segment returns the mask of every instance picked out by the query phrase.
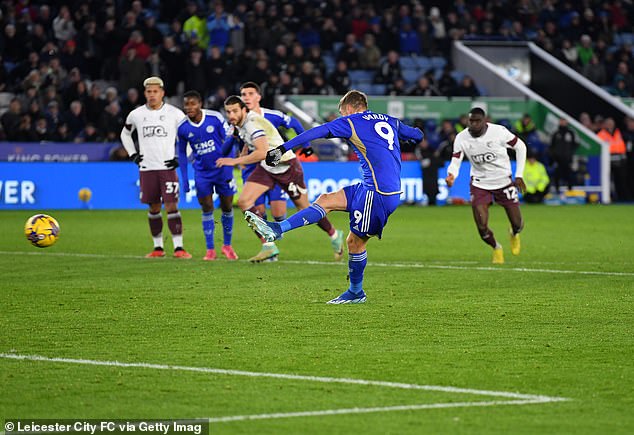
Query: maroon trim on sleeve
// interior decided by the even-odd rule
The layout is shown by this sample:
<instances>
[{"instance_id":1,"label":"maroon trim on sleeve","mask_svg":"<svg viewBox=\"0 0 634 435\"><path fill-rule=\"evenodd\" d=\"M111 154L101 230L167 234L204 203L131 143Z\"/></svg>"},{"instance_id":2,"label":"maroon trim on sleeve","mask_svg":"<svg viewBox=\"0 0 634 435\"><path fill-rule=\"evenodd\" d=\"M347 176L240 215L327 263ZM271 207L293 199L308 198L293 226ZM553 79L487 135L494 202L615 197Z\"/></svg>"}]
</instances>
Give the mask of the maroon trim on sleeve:
<instances>
[{"instance_id":1,"label":"maroon trim on sleeve","mask_svg":"<svg viewBox=\"0 0 634 435\"><path fill-rule=\"evenodd\" d=\"M454 153L452 154L452 158L460 158L461 156L461 151L460 151L456 153Z\"/></svg>"},{"instance_id":2,"label":"maroon trim on sleeve","mask_svg":"<svg viewBox=\"0 0 634 435\"><path fill-rule=\"evenodd\" d=\"M517 144L518 138L516 135L513 139L506 143L511 146L515 146L516 142Z\"/></svg>"}]
</instances>

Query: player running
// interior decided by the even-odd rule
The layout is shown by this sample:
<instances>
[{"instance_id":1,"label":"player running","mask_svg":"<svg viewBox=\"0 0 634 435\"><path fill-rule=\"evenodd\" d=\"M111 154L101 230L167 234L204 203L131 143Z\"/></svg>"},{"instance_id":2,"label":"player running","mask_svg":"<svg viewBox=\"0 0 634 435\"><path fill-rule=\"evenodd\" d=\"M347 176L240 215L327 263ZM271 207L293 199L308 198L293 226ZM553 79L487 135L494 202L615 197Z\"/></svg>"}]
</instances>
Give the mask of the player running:
<instances>
[{"instance_id":1,"label":"player running","mask_svg":"<svg viewBox=\"0 0 634 435\"><path fill-rule=\"evenodd\" d=\"M284 142L276 128L263 117L254 112L249 111L244 102L239 96L229 96L225 102L225 109L229 122L237 128L240 139L246 144L240 156L236 158L219 158L216 166L232 166L259 163L248 178L238 201L238 206L244 211L250 210L256 214L255 202L262 194L278 185L285 191L298 209L303 209L309 206L302 167L292 151L285 153L279 166L273 167L267 166L264 162L267 151ZM343 237L324 216L319 223L321 228L330 234L332 240L341 240L341 246L336 246L335 258L341 258L343 254ZM258 262L278 257L279 251L273 241L264 241L262 249L265 253L252 258L251 262Z\"/></svg>"},{"instance_id":2,"label":"player running","mask_svg":"<svg viewBox=\"0 0 634 435\"><path fill-rule=\"evenodd\" d=\"M511 251L513 255L520 255L520 234L524 225L519 206L518 188L523 194L526 188L522 177L526 159L526 146L522 140L501 125L486 122L484 110L478 107L471 109L468 118L468 127L455 137L452 160L447 171L446 183L450 188L458 176L462 160L466 156L471 164L471 177L470 190L473 215L476 226L482 240L493 248L492 264L504 264L503 248L496 240L492 231L488 226L489 208L493 201L503 206L511 225L510 232ZM510 159L506 149L514 149L516 154L515 180L513 182Z\"/></svg>"},{"instance_id":3,"label":"player running","mask_svg":"<svg viewBox=\"0 0 634 435\"><path fill-rule=\"evenodd\" d=\"M185 111L187 118L182 121L178 128L177 137L177 145L180 164L181 177L183 181L185 193L189 191L187 144L192 149L195 184L197 197L202 209L202 224L207 250L203 259L209 261L215 260L217 256L214 242L214 205L213 196L214 192L219 195L222 214L221 218L223 233L223 246L220 251L228 260L237 260L238 257L231 245L233 226L233 197L237 190L233 177L233 172L230 167L220 168L216 167L216 162L219 157L223 157L222 146L233 130L218 111L202 110L202 96L196 91L192 90L184 93L183 98Z\"/></svg>"},{"instance_id":4,"label":"player running","mask_svg":"<svg viewBox=\"0 0 634 435\"><path fill-rule=\"evenodd\" d=\"M165 94L163 80L158 77L148 77L143 84L145 89L144 93L147 103L131 111L127 117L120 136L123 145L130 157L139 166L140 178L141 202L149 205L148 221L155 249L145 257L152 258L165 257L162 234L163 222L161 215L161 203L163 203L167 214L168 226L172 236L175 257L188 259L192 256L183 249L182 220L177 207L179 198L179 185L178 176L175 170L179 165L175 152L176 131L179 124L185 117L181 110L162 101ZM138 152L132 138L132 133L136 128L138 135Z\"/></svg>"},{"instance_id":5,"label":"player running","mask_svg":"<svg viewBox=\"0 0 634 435\"><path fill-rule=\"evenodd\" d=\"M256 229L268 240L278 240L283 233L318 221L332 211L345 211L349 212L350 232L347 238L350 287L343 293L327 303L332 304L366 303L366 295L363 288L363 276L367 261L366 244L372 236L380 237L389 217L400 203L401 185L401 159L400 140L407 140L419 143L424 135L419 129L410 127L390 116L369 111L366 94L352 89L339 101L340 118L309 130L267 153L266 163L275 167L284 161L284 156L294 148L315 139L336 137L346 140L353 148L359 159L363 175L363 181L335 192L323 194L309 207L298 212L281 222L267 222L252 213L246 212L245 217L250 226Z\"/></svg>"}]
</instances>

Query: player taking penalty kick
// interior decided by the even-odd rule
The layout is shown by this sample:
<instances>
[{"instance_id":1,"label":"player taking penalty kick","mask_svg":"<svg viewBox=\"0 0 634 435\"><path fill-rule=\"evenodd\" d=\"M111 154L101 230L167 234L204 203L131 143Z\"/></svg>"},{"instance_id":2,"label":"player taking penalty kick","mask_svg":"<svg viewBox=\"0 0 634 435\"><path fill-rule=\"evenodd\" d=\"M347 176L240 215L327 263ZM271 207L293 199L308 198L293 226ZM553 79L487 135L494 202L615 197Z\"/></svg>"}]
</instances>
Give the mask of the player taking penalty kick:
<instances>
[{"instance_id":1,"label":"player taking penalty kick","mask_svg":"<svg viewBox=\"0 0 634 435\"><path fill-rule=\"evenodd\" d=\"M526 147L523 141L503 126L486 122L484 110L477 107L470 110L468 117L468 128L460 132L455 138L451 163L447 171L446 183L450 188L458 176L462 160L466 156L471 164L471 179L470 190L473 215L476 226L482 240L493 248L492 263L497 264L504 264L503 247L496 241L493 231L488 227L489 207L494 201L504 207L511 226L510 235L511 253L518 256L520 252L520 234L524 224L520 210L518 188L523 194L526 188L523 178L526 156ZM507 149L515 149L516 161L515 182L512 178L511 165Z\"/></svg>"},{"instance_id":2,"label":"player taking penalty kick","mask_svg":"<svg viewBox=\"0 0 634 435\"><path fill-rule=\"evenodd\" d=\"M366 94L352 89L339 102L340 118L309 130L267 153L266 163L274 167L279 164L286 152L318 138L340 138L346 140L353 148L359 159L363 175L362 182L331 193L323 194L309 207L298 212L281 222L268 222L249 212L244 215L247 222L268 240L278 240L283 233L303 226L315 223L332 211L348 211L350 232L347 238L350 286L344 293L328 302L330 304L366 303L366 295L363 288L363 276L367 261L366 244L373 235L380 238L389 216L395 211L400 202L401 186L401 159L400 140L419 142L423 139L423 134L419 129L410 127L390 116L369 111Z\"/></svg>"}]
</instances>

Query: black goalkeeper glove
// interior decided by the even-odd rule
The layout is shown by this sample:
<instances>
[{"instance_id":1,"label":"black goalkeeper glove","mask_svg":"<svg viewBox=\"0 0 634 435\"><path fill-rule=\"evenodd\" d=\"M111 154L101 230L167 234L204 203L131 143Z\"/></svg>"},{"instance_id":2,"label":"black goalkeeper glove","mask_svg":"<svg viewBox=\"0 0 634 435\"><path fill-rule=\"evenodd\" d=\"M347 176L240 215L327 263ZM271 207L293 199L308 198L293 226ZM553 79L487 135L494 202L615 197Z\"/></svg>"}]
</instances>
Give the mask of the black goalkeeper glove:
<instances>
[{"instance_id":1,"label":"black goalkeeper glove","mask_svg":"<svg viewBox=\"0 0 634 435\"><path fill-rule=\"evenodd\" d=\"M142 155L138 153L135 153L131 155L130 158L137 166L139 166L143 159L143 155Z\"/></svg>"},{"instance_id":2,"label":"black goalkeeper glove","mask_svg":"<svg viewBox=\"0 0 634 435\"><path fill-rule=\"evenodd\" d=\"M279 164L283 155L287 151L282 144L276 148L268 151L265 159L265 163L269 166L273 167Z\"/></svg>"},{"instance_id":3,"label":"black goalkeeper glove","mask_svg":"<svg viewBox=\"0 0 634 435\"><path fill-rule=\"evenodd\" d=\"M164 161L165 166L166 164L167 169L174 169L178 168L179 164L178 158L174 157L173 159Z\"/></svg>"},{"instance_id":4,"label":"black goalkeeper glove","mask_svg":"<svg viewBox=\"0 0 634 435\"><path fill-rule=\"evenodd\" d=\"M304 156L307 157L312 156L310 155L314 154L314 150L311 146L307 146L309 147L302 148L299 153L299 154Z\"/></svg>"}]
</instances>

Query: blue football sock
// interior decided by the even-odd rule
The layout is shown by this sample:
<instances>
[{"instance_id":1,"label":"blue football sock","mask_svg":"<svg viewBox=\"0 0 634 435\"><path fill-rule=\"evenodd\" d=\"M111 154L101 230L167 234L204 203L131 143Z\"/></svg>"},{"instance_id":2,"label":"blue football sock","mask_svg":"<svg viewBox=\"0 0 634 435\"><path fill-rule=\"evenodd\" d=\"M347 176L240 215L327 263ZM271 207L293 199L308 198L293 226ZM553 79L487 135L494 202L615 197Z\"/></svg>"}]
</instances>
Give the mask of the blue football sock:
<instances>
[{"instance_id":1,"label":"blue football sock","mask_svg":"<svg viewBox=\"0 0 634 435\"><path fill-rule=\"evenodd\" d=\"M286 218L286 214L279 216L275 216L273 217L275 222L279 222L277 223L284 221Z\"/></svg>"},{"instance_id":2,"label":"blue football sock","mask_svg":"<svg viewBox=\"0 0 634 435\"><path fill-rule=\"evenodd\" d=\"M221 221L223 229L223 237L224 245L231 245L232 239L233 224L234 218L233 211L228 212L223 212L221 217Z\"/></svg>"},{"instance_id":3,"label":"blue football sock","mask_svg":"<svg viewBox=\"0 0 634 435\"><path fill-rule=\"evenodd\" d=\"M317 222L326 216L325 210L317 204L312 204L311 206L294 214L287 219L279 223L282 232L286 232L293 229L303 226L313 224Z\"/></svg>"},{"instance_id":4,"label":"blue football sock","mask_svg":"<svg viewBox=\"0 0 634 435\"><path fill-rule=\"evenodd\" d=\"M349 256L349 272L350 286L349 291L355 294L360 294L363 290L362 286L364 270L366 266L367 262L367 251L362 251L364 252L356 254L350 253Z\"/></svg>"},{"instance_id":5,"label":"blue football sock","mask_svg":"<svg viewBox=\"0 0 634 435\"><path fill-rule=\"evenodd\" d=\"M207 249L214 249L214 224L213 211L209 212L202 212L202 225Z\"/></svg>"}]
</instances>

